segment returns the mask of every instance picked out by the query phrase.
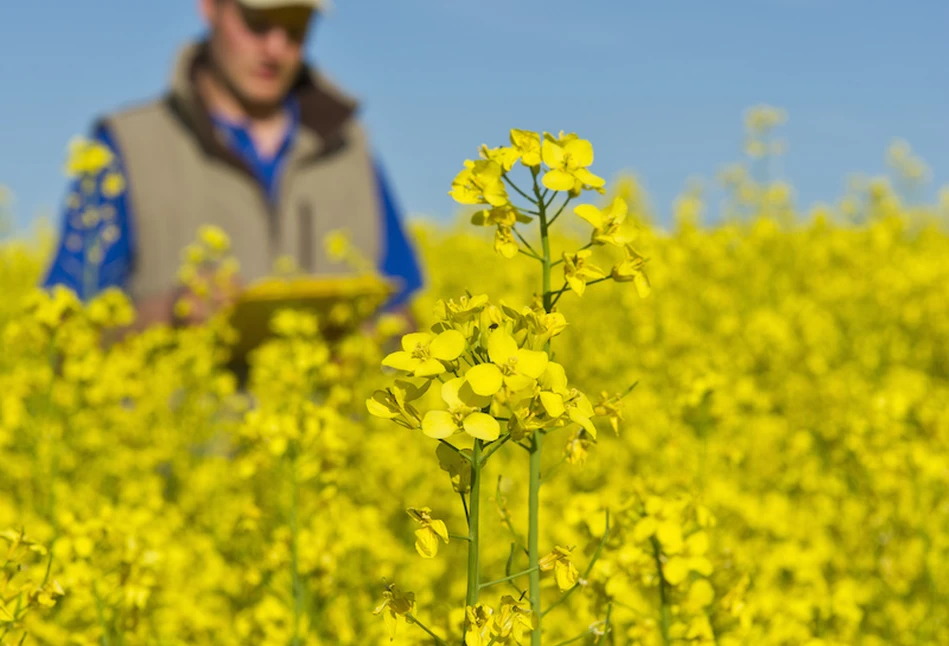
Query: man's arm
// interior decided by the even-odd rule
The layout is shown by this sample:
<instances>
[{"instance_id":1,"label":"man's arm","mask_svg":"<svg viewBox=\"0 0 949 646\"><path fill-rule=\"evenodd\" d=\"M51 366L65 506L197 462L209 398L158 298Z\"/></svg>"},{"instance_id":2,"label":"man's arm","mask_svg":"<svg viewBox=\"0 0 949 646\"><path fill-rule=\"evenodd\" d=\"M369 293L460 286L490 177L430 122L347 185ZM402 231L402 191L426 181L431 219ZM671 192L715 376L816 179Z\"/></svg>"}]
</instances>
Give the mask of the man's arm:
<instances>
[{"instance_id":1,"label":"man's arm","mask_svg":"<svg viewBox=\"0 0 949 646\"><path fill-rule=\"evenodd\" d=\"M62 285L74 291L82 301L87 301L103 290L110 287L127 288L131 267L134 243L130 226L129 202L126 190L116 191L107 190L106 178L112 173L124 174L113 140L104 127L98 127L91 139L109 150L114 157L109 169L90 179L78 178L71 183L62 217L58 247L42 283L44 288Z\"/></svg>"},{"instance_id":2,"label":"man's arm","mask_svg":"<svg viewBox=\"0 0 949 646\"><path fill-rule=\"evenodd\" d=\"M382 217L383 251L380 261L379 271L384 275L399 280L402 288L385 306L385 311L401 313L409 317L407 307L412 297L423 285L423 279L417 253L409 241L404 226L404 217L381 162L376 158L375 165L376 182L383 211Z\"/></svg>"}]
</instances>

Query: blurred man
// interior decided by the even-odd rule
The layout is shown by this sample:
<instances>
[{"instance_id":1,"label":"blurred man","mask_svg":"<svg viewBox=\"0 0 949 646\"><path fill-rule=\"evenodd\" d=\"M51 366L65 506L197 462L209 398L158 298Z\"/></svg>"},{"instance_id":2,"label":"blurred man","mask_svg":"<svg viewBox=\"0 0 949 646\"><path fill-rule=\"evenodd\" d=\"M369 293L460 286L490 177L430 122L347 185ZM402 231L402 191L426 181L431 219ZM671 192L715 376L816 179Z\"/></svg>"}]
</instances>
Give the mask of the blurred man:
<instances>
[{"instance_id":1,"label":"blurred man","mask_svg":"<svg viewBox=\"0 0 949 646\"><path fill-rule=\"evenodd\" d=\"M231 238L232 252L240 264L240 282L244 284L271 273L276 258L289 256L303 272L327 275L348 271L324 254L323 237L331 230L346 228L356 249L376 263L381 273L401 283L401 291L388 305L399 308L422 283L418 263L406 238L399 211L357 116L357 104L304 60L304 48L324 0L199 0L200 9L209 29L206 37L185 47L179 54L169 91L161 99L108 116L96 123L94 138L109 147L119 161L127 190L116 196L95 196L114 229L103 257L97 259L95 291L114 285L127 291L138 307L140 324L172 322L174 302L182 293L176 278L183 248L196 239L198 227L206 224L221 227ZM86 298L93 296L81 268L88 266L87 250L77 243L83 219L67 211L59 247L44 282L47 287L62 283Z\"/></svg>"}]
</instances>

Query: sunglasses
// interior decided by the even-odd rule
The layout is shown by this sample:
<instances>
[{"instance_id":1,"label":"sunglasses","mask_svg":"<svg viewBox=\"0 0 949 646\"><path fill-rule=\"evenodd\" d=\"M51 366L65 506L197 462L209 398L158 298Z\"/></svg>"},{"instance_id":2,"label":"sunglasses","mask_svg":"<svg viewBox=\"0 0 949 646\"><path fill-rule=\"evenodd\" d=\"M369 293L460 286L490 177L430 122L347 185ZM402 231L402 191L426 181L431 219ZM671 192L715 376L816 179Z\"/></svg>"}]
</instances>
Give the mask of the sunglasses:
<instances>
[{"instance_id":1,"label":"sunglasses","mask_svg":"<svg viewBox=\"0 0 949 646\"><path fill-rule=\"evenodd\" d=\"M267 10L252 9L244 6L239 2L235 2L242 20L247 29L258 36L265 36L275 29L283 30L291 41L298 43L303 43L309 30L310 22L313 10L302 7L291 7Z\"/></svg>"}]
</instances>

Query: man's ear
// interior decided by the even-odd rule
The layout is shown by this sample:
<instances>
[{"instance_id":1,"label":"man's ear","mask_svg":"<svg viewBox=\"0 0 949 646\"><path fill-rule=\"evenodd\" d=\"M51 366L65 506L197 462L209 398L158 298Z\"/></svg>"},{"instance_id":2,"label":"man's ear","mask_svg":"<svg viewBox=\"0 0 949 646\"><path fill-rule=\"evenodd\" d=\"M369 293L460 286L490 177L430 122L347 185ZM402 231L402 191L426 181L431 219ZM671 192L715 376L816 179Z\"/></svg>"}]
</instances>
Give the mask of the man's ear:
<instances>
[{"instance_id":1,"label":"man's ear","mask_svg":"<svg viewBox=\"0 0 949 646\"><path fill-rule=\"evenodd\" d=\"M198 0L198 9L201 16L207 25L210 26L214 23L218 8L219 0Z\"/></svg>"}]
</instances>

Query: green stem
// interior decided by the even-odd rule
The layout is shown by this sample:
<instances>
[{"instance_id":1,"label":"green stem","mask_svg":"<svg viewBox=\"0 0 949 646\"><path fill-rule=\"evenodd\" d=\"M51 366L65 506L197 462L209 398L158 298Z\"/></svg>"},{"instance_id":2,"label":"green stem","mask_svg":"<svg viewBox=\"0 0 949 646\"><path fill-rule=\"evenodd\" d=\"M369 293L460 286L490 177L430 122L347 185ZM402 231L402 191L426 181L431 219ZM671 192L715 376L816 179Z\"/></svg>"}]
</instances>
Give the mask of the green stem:
<instances>
[{"instance_id":1,"label":"green stem","mask_svg":"<svg viewBox=\"0 0 949 646\"><path fill-rule=\"evenodd\" d=\"M103 646L111 646L110 632L107 624L105 620L103 604L97 589L97 585L93 581L92 588L93 594L96 604L97 617L99 625L102 631L102 638Z\"/></svg>"},{"instance_id":2,"label":"green stem","mask_svg":"<svg viewBox=\"0 0 949 646\"><path fill-rule=\"evenodd\" d=\"M529 465L529 505L528 548L529 594L532 610L537 620L537 624L531 635L531 646L542 646L542 631L541 622L542 616L539 559L539 519L540 509L541 463L543 443L543 435L535 431L531 441ZM545 312L551 312L553 304L551 297L551 256L546 204L542 195L535 175L533 179L533 188L540 214L539 221L543 263L542 280L542 290ZM545 350L549 353L551 344L548 340Z\"/></svg>"},{"instance_id":3,"label":"green stem","mask_svg":"<svg viewBox=\"0 0 949 646\"><path fill-rule=\"evenodd\" d=\"M472 458L471 487L470 493L468 563L466 606L473 606L477 603L479 594L479 568L480 506L481 473L482 463L481 456L482 440L475 439Z\"/></svg>"},{"instance_id":4,"label":"green stem","mask_svg":"<svg viewBox=\"0 0 949 646\"><path fill-rule=\"evenodd\" d=\"M449 533L449 538L453 538L459 540L469 541L470 537L466 535L461 535L453 533Z\"/></svg>"},{"instance_id":5,"label":"green stem","mask_svg":"<svg viewBox=\"0 0 949 646\"><path fill-rule=\"evenodd\" d=\"M582 633L574 637L558 643L554 646L566 646L573 643L579 641L585 637L590 633L589 628Z\"/></svg>"},{"instance_id":6,"label":"green stem","mask_svg":"<svg viewBox=\"0 0 949 646\"><path fill-rule=\"evenodd\" d=\"M511 575L507 576L503 578L488 582L480 584L480 588L484 589L485 588L501 583L503 583L533 572L533 570L527 570Z\"/></svg>"},{"instance_id":7,"label":"green stem","mask_svg":"<svg viewBox=\"0 0 949 646\"><path fill-rule=\"evenodd\" d=\"M489 457L495 453L498 449L511 439L511 434L506 435L498 441L495 441L487 450L484 454L482 460L482 465L486 463Z\"/></svg>"},{"instance_id":8,"label":"green stem","mask_svg":"<svg viewBox=\"0 0 949 646\"><path fill-rule=\"evenodd\" d=\"M300 642L299 627L302 614L302 605L303 601L298 564L298 539L299 535L298 518L298 485L295 459L291 458L290 462L291 476L290 475L291 488L290 526L291 532L291 558L292 592L294 603L294 618L292 646L299 646Z\"/></svg>"},{"instance_id":9,"label":"green stem","mask_svg":"<svg viewBox=\"0 0 949 646\"><path fill-rule=\"evenodd\" d=\"M670 638L670 615L667 588L668 585L664 575L660 553L660 548L658 540L654 537L650 537L653 548L654 558L660 581L661 621L661 627L664 643L667 646L671 643Z\"/></svg>"}]
</instances>

